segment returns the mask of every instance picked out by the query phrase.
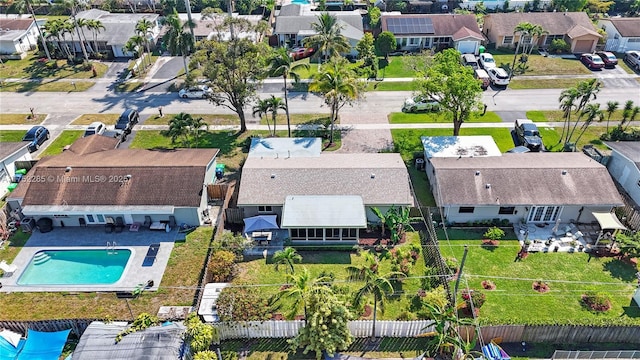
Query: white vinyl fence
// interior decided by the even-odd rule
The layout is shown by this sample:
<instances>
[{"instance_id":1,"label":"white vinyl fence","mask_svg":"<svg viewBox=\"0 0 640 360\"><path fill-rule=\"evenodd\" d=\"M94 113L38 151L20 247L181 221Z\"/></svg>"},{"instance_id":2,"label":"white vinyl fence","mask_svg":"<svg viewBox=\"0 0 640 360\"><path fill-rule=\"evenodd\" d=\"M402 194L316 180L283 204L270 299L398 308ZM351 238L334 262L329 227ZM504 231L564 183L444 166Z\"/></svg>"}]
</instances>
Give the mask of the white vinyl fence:
<instances>
[{"instance_id":1,"label":"white vinyl fence","mask_svg":"<svg viewBox=\"0 0 640 360\"><path fill-rule=\"evenodd\" d=\"M304 320L295 320L293 321L255 321L240 323L224 323L214 324L219 329L221 340L241 338L291 338L296 336L300 328L304 326ZM433 326L425 330L429 320L422 320L418 321L376 321L376 337L412 337L433 330ZM349 329L354 337L367 337L371 335L373 323L371 320L358 320L348 322Z\"/></svg>"}]
</instances>

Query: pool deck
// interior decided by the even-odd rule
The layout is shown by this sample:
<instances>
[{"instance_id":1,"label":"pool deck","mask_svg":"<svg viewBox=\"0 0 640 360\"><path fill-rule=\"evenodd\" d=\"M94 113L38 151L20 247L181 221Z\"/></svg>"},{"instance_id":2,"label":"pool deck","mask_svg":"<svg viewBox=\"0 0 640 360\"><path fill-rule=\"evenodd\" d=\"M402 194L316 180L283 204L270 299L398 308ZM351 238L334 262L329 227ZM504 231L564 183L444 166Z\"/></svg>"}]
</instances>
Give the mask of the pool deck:
<instances>
[{"instance_id":1,"label":"pool deck","mask_svg":"<svg viewBox=\"0 0 640 360\"><path fill-rule=\"evenodd\" d=\"M128 227L120 233L106 233L103 226L94 227L74 227L56 228L47 234L34 231L30 238L12 263L18 267L14 274L0 278L1 287L0 292L4 293L17 292L54 292L65 291L69 292L104 291L114 292L118 291L129 292L136 289L140 284L146 284L148 280L153 280L154 286L145 290L156 291L160 284L171 253L174 245L174 241L184 238L184 234L178 233L176 228L170 232L141 229L136 232L128 231ZM34 285L26 286L16 284L33 257L38 252L44 250L78 250L101 249L107 251L107 242L116 244L115 249L128 249L132 251L131 256L120 280L114 284L104 285L54 285L38 286ZM154 263L150 266L142 266L149 246L155 243L159 243L160 247Z\"/></svg>"}]
</instances>

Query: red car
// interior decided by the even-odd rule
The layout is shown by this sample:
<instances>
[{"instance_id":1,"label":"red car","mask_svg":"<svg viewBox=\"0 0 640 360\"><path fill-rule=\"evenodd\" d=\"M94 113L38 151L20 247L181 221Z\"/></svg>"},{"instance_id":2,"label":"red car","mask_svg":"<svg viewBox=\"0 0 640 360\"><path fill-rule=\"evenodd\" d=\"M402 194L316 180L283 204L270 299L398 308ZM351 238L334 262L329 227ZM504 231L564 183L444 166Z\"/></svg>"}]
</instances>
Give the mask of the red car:
<instances>
[{"instance_id":1,"label":"red car","mask_svg":"<svg viewBox=\"0 0 640 360\"><path fill-rule=\"evenodd\" d=\"M292 49L289 53L290 57L295 60L300 60L309 57L314 54L315 50L315 49L311 48L297 47Z\"/></svg>"},{"instance_id":2,"label":"red car","mask_svg":"<svg viewBox=\"0 0 640 360\"><path fill-rule=\"evenodd\" d=\"M614 67L618 64L618 60L617 58L613 53L609 52L603 52L605 51L601 52L596 52L596 55L600 56L600 57L603 61L605 65L605 67L609 67L613 68Z\"/></svg>"},{"instance_id":3,"label":"red car","mask_svg":"<svg viewBox=\"0 0 640 360\"><path fill-rule=\"evenodd\" d=\"M605 67L605 63L604 62L600 56L593 54L586 53L581 55L580 60L583 64L584 64L590 69L601 69Z\"/></svg>"}]
</instances>

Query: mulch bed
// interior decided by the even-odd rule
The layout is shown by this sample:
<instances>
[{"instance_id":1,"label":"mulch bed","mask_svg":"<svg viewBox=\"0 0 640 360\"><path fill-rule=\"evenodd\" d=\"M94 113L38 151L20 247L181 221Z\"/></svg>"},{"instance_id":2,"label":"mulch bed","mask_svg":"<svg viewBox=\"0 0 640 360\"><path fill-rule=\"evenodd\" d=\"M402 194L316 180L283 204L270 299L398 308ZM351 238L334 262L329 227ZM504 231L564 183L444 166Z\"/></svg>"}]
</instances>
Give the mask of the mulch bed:
<instances>
[{"instance_id":1,"label":"mulch bed","mask_svg":"<svg viewBox=\"0 0 640 360\"><path fill-rule=\"evenodd\" d=\"M543 282L535 281L534 281L532 285L533 290L534 290L540 293L545 293L549 291L550 289L549 285Z\"/></svg>"}]
</instances>

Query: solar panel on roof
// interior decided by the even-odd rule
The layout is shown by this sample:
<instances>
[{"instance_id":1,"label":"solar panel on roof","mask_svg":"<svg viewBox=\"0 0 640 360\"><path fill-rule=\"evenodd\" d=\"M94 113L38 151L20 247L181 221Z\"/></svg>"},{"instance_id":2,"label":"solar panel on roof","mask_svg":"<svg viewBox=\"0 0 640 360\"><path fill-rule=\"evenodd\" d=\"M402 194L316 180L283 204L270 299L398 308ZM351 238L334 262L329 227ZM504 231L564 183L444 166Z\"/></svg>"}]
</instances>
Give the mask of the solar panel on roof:
<instances>
[{"instance_id":1,"label":"solar panel on roof","mask_svg":"<svg viewBox=\"0 0 640 360\"><path fill-rule=\"evenodd\" d=\"M395 34L434 34L434 29L433 24L431 18L417 17L412 17L408 18L387 18L387 27L389 31Z\"/></svg>"}]
</instances>

